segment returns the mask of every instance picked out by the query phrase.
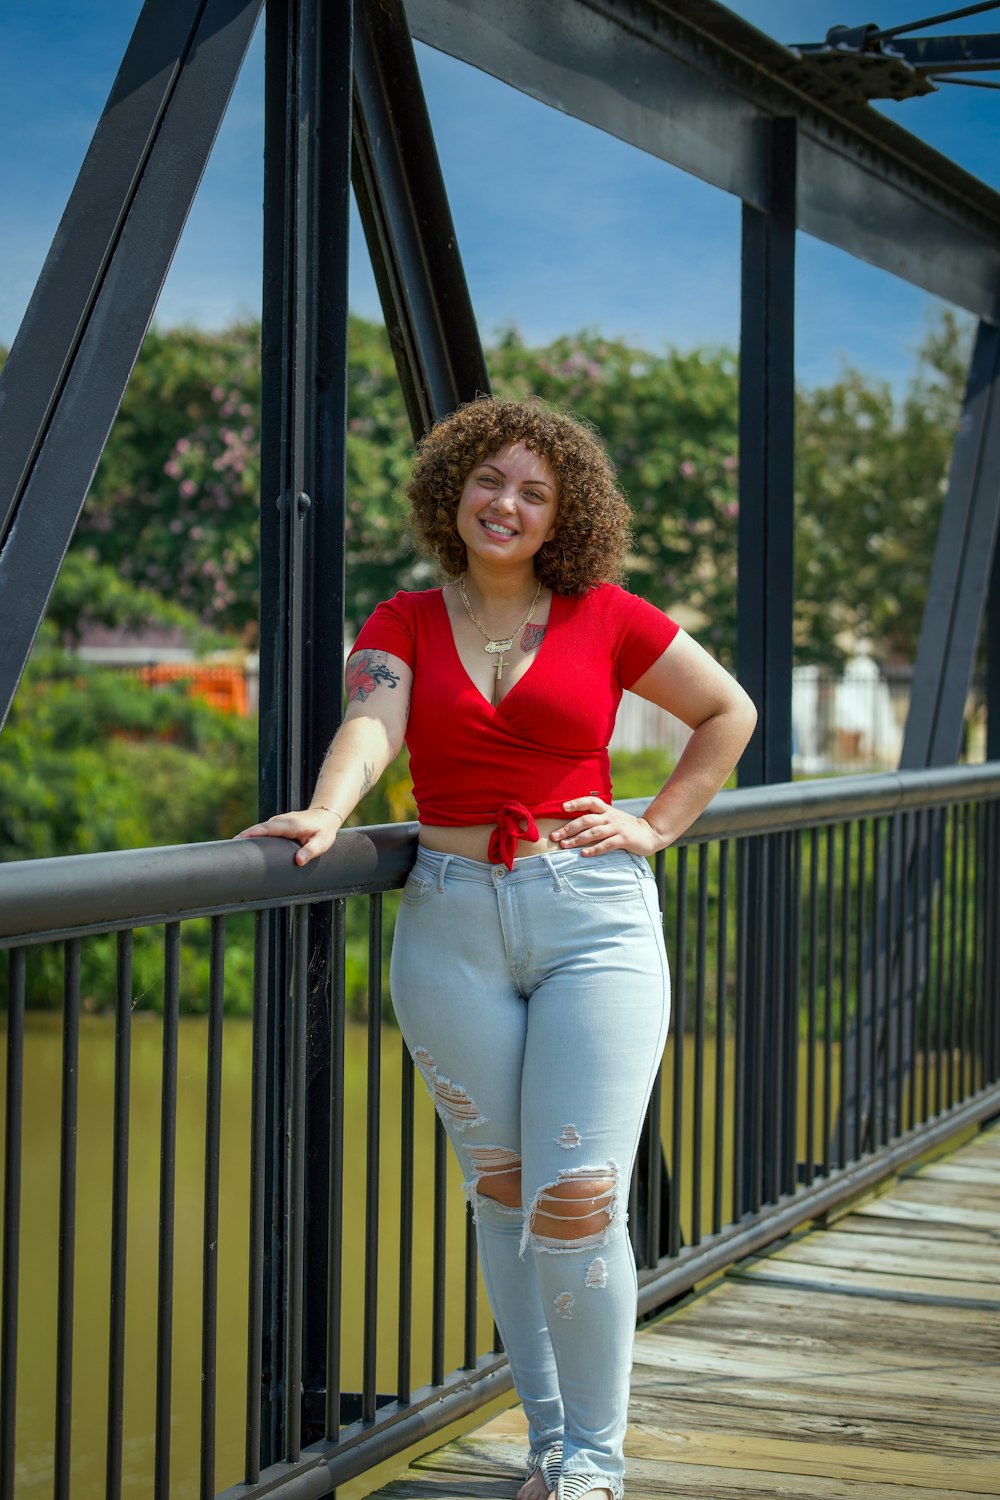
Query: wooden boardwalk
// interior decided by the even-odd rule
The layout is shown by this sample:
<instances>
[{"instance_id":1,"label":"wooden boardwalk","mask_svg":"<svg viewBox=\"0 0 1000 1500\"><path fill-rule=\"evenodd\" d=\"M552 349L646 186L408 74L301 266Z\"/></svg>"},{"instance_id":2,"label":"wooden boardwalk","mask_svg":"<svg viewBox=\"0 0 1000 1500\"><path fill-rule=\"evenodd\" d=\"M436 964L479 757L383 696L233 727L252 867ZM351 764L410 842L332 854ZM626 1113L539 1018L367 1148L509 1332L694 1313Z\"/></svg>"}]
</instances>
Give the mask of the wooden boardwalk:
<instances>
[{"instance_id":1,"label":"wooden boardwalk","mask_svg":"<svg viewBox=\"0 0 1000 1500\"><path fill-rule=\"evenodd\" d=\"M736 1265L709 1290L688 1300L637 1337L627 1456L626 1500L739 1500L763 1496L794 1500L959 1500L1000 1495L1000 1126L992 1127L945 1158L915 1169L826 1228L809 1227L766 1254ZM523 1414L515 1407L474 1432L418 1459L406 1475L377 1492L385 1500L507 1500L520 1483L526 1446Z\"/></svg>"}]
</instances>

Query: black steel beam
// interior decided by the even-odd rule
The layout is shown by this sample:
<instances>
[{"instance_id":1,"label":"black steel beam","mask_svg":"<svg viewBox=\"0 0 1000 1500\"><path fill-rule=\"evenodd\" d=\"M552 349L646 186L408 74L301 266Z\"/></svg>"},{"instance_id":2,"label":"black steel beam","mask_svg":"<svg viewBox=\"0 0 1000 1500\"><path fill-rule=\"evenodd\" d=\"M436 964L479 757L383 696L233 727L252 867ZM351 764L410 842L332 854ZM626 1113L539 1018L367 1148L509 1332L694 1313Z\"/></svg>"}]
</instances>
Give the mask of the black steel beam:
<instances>
[{"instance_id":1,"label":"black steel beam","mask_svg":"<svg viewBox=\"0 0 1000 1500\"><path fill-rule=\"evenodd\" d=\"M960 72L989 71L1000 69L1000 34L970 34L923 37L894 37L886 45L899 54L913 67L922 71L943 74Z\"/></svg>"},{"instance_id":2,"label":"black steel beam","mask_svg":"<svg viewBox=\"0 0 1000 1500\"><path fill-rule=\"evenodd\" d=\"M416 437L463 402L491 389L406 19L401 0L358 0L355 63L354 187L412 429Z\"/></svg>"},{"instance_id":3,"label":"black steel beam","mask_svg":"<svg viewBox=\"0 0 1000 1500\"><path fill-rule=\"evenodd\" d=\"M901 769L949 765L957 760L962 742L965 704L971 684L991 576L1000 509L1000 328L982 322L977 335L961 419L958 428L919 641L900 764Z\"/></svg>"},{"instance_id":4,"label":"black steel beam","mask_svg":"<svg viewBox=\"0 0 1000 1500\"><path fill-rule=\"evenodd\" d=\"M3 433L0 460L0 725L5 719L179 239L264 0L147 0L0 381Z\"/></svg>"},{"instance_id":5,"label":"black steel beam","mask_svg":"<svg viewBox=\"0 0 1000 1500\"><path fill-rule=\"evenodd\" d=\"M986 671L986 702L987 722L986 759L1000 758L1000 548L995 545L987 612Z\"/></svg>"},{"instance_id":6,"label":"black steel beam","mask_svg":"<svg viewBox=\"0 0 1000 1500\"><path fill-rule=\"evenodd\" d=\"M305 805L341 716L344 642L348 272L352 86L352 6L312 0L268 0L265 64L265 249L262 345L261 666L259 741L260 815ZM273 1229L265 1255L261 1465L296 1455L301 1443L322 1433L311 1426L310 1411L324 1411L329 1121L330 913L320 908L301 916L308 957L298 971L310 1070L291 1087L297 1052L286 1052L284 1000L292 980L291 953L283 914L271 917L268 948L269 1038L267 1139L273 1146L264 1179ZM281 1228L299 1220L289 1210L290 1159L304 1183L302 1235L291 1242Z\"/></svg>"},{"instance_id":7,"label":"black steel beam","mask_svg":"<svg viewBox=\"0 0 1000 1500\"><path fill-rule=\"evenodd\" d=\"M779 116L797 119L799 165L797 227L986 318L1000 318L1000 195L883 115L834 88L822 102L816 96L816 68L712 0L504 0L406 0L413 35L496 76L514 87L697 175L761 209L767 203L766 121Z\"/></svg>"},{"instance_id":8,"label":"black steel beam","mask_svg":"<svg viewBox=\"0 0 1000 1500\"><path fill-rule=\"evenodd\" d=\"M737 676L758 707L758 725L739 766L741 786L791 780L791 686L794 585L794 326L796 121L776 120L770 126L770 211L743 205L740 377L740 487L737 649Z\"/></svg>"},{"instance_id":9,"label":"black steel beam","mask_svg":"<svg viewBox=\"0 0 1000 1500\"><path fill-rule=\"evenodd\" d=\"M791 684L794 587L794 281L795 277L796 120L780 118L767 125L769 178L767 210L743 204L740 376L740 496L737 613L737 676L758 707L758 724L738 769L741 787L791 780ZM745 935L749 976L745 1097L754 1098L754 1080L761 1078L768 1098L788 1098L780 1089L784 1040L780 1032L788 977L782 932L792 928L783 922L778 903L763 900L765 884L790 896L787 844L777 837L769 845L753 844L747 866L746 910L770 912L766 925L754 921ZM762 1113L763 1140L756 1142L748 1131L737 1170L743 1173L743 1202L753 1202L757 1173L767 1202L780 1195L781 1185L774 1175L774 1132L784 1133L786 1125L770 1109Z\"/></svg>"}]
</instances>

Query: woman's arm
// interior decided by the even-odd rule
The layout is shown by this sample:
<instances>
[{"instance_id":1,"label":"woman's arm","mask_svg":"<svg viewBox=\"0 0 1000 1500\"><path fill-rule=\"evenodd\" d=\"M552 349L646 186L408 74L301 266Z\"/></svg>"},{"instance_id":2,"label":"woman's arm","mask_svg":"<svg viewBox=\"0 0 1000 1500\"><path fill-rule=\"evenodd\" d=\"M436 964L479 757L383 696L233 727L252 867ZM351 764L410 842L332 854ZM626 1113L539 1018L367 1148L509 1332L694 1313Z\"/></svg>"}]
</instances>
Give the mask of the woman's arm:
<instances>
[{"instance_id":1,"label":"woman's arm","mask_svg":"<svg viewBox=\"0 0 1000 1500\"><path fill-rule=\"evenodd\" d=\"M756 722L756 709L746 693L716 661L682 630L653 666L632 687L632 691L682 720L694 731L670 777L640 819L616 810L599 798L587 797L564 803L566 811L577 816L551 835L564 848L580 847L589 855L622 848L646 856L673 843L697 817L728 778L750 738Z\"/></svg>"},{"instance_id":2,"label":"woman's arm","mask_svg":"<svg viewBox=\"0 0 1000 1500\"><path fill-rule=\"evenodd\" d=\"M236 838L274 836L296 840L301 845L294 860L301 866L330 849L341 826L398 752L402 744L408 715L412 676L411 668L400 658L383 651L364 650L349 657L346 675L346 715L326 754L308 809L281 814L243 830Z\"/></svg>"}]
</instances>

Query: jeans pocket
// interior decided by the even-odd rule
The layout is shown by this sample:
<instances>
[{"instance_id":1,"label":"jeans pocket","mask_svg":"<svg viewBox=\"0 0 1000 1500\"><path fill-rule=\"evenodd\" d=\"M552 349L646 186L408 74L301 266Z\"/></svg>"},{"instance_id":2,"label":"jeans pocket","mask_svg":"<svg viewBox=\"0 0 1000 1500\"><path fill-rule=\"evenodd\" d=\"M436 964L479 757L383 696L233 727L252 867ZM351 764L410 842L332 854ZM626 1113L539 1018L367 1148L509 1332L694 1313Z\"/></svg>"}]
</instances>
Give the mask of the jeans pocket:
<instances>
[{"instance_id":1,"label":"jeans pocket","mask_svg":"<svg viewBox=\"0 0 1000 1500\"><path fill-rule=\"evenodd\" d=\"M434 889L434 883L418 875L411 871L401 891L401 900L408 906L419 906L429 899Z\"/></svg>"},{"instance_id":2,"label":"jeans pocket","mask_svg":"<svg viewBox=\"0 0 1000 1500\"><path fill-rule=\"evenodd\" d=\"M581 856L574 864L558 869L563 886L569 894L582 902L600 904L634 901L642 901L641 876L630 855L622 850L607 855Z\"/></svg>"}]
</instances>

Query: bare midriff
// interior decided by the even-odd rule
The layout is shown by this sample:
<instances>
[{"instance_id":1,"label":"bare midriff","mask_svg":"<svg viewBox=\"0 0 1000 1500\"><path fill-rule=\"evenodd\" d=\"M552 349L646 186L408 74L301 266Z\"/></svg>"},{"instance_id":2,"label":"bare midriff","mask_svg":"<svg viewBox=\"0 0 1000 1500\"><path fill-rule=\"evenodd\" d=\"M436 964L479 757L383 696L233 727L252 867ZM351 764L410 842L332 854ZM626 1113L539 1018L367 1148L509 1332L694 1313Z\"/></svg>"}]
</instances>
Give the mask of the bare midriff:
<instances>
[{"instance_id":1,"label":"bare midriff","mask_svg":"<svg viewBox=\"0 0 1000 1500\"><path fill-rule=\"evenodd\" d=\"M489 863L488 847L496 826L492 824L461 826L442 826L420 824L419 844L431 850ZM516 859L544 853L550 853L560 847L550 839L550 834L570 820L568 816L561 820L553 818L540 818L535 821L540 836L537 842L518 840Z\"/></svg>"}]
</instances>

